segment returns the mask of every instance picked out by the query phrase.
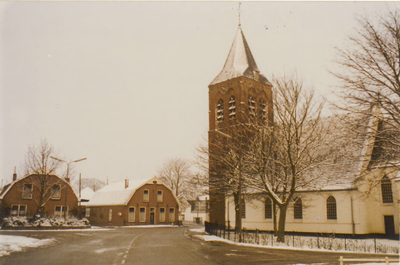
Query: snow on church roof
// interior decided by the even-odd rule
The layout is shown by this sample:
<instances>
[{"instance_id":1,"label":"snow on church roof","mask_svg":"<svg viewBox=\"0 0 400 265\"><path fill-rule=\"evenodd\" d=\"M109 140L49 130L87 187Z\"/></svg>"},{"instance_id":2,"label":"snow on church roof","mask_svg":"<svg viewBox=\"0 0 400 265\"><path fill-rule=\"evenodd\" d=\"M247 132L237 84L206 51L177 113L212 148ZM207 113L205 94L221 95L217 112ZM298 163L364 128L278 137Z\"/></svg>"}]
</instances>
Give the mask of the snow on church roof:
<instances>
[{"instance_id":1,"label":"snow on church roof","mask_svg":"<svg viewBox=\"0 0 400 265\"><path fill-rule=\"evenodd\" d=\"M240 26L239 27L224 66L221 72L217 76L209 85L212 85L241 76L247 77L254 80L259 81L266 84L270 84L266 77L263 76L260 72L248 45L244 35Z\"/></svg>"},{"instance_id":2,"label":"snow on church roof","mask_svg":"<svg viewBox=\"0 0 400 265\"><path fill-rule=\"evenodd\" d=\"M146 184L152 184L154 180L159 184L165 184L156 177L149 179L129 179L129 186L125 189L125 180L112 183L95 192L94 195L87 204L87 206L92 206L115 205L126 205L137 189Z\"/></svg>"}]
</instances>

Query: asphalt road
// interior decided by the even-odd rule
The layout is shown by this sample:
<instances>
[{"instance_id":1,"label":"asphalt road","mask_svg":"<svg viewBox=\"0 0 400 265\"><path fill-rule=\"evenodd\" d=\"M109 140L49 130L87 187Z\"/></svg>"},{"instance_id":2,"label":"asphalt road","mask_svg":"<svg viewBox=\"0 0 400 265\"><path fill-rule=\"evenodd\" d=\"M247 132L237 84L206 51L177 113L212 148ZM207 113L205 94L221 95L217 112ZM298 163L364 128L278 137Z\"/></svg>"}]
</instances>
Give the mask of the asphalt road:
<instances>
[{"instance_id":1,"label":"asphalt road","mask_svg":"<svg viewBox=\"0 0 400 265\"><path fill-rule=\"evenodd\" d=\"M147 264L200 264L280 264L338 264L338 259L341 254L267 249L238 246L219 242L206 242L191 236L186 227L123 228L124 227L101 231L92 230L86 231L40 231L36 232L23 231L0 231L1 234L26 236L40 239L51 238L56 239L56 243L44 247L28 249L22 252L15 252L0 258L0 264L14 265L33 264L64 264L68 265L83 264L105 264L109 265L114 264ZM370 255L349 254L344 257L351 258L357 257L361 258L372 257Z\"/></svg>"}]
</instances>

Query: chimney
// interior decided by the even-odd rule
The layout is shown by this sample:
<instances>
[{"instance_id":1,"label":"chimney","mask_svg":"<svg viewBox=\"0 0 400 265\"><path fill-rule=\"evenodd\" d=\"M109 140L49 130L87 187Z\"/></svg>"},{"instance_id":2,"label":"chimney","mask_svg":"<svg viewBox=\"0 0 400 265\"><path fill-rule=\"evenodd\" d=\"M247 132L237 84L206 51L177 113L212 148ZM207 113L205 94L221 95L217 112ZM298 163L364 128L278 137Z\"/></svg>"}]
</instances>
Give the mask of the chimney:
<instances>
[{"instance_id":1,"label":"chimney","mask_svg":"<svg viewBox=\"0 0 400 265\"><path fill-rule=\"evenodd\" d=\"M14 181L18 180L17 179L16 167L14 167L13 180Z\"/></svg>"},{"instance_id":2,"label":"chimney","mask_svg":"<svg viewBox=\"0 0 400 265\"><path fill-rule=\"evenodd\" d=\"M125 188L126 190L129 186L129 179L125 179Z\"/></svg>"}]
</instances>

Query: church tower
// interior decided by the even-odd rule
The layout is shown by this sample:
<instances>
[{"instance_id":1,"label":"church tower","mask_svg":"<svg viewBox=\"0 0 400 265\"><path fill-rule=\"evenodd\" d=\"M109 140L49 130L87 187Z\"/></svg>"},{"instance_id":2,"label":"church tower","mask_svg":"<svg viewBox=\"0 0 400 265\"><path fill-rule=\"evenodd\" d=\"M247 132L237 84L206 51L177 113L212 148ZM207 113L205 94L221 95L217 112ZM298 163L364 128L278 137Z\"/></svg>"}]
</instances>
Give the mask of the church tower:
<instances>
[{"instance_id":1,"label":"church tower","mask_svg":"<svg viewBox=\"0 0 400 265\"><path fill-rule=\"evenodd\" d=\"M243 124L256 120L273 121L272 85L260 72L254 59L241 28L240 23L222 71L216 76L209 86L209 153L213 152L211 146L213 142L218 141L217 134L225 134L228 138L229 128L238 124ZM212 154L209 155L210 170L210 222L225 226L225 199L224 192L213 184L217 182L218 174L218 170L213 167Z\"/></svg>"}]
</instances>

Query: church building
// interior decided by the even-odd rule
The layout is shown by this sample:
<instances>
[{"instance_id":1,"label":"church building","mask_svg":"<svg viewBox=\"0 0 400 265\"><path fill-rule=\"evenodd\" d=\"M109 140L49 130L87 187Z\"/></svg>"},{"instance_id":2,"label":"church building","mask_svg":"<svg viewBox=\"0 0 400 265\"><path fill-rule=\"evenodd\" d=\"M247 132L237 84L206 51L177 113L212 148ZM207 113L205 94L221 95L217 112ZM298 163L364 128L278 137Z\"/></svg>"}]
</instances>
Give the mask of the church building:
<instances>
[{"instance_id":1,"label":"church building","mask_svg":"<svg viewBox=\"0 0 400 265\"><path fill-rule=\"evenodd\" d=\"M287 212L286 225L286 231L302 233L315 233L357 235L381 235L389 238L398 237L399 233L400 197L400 173L398 169L400 162L399 156L393 156L391 161L383 163L377 159L382 149L379 145L378 133L382 126L382 116L377 108L372 108L372 117L365 129L374 133L362 140L363 145L358 151L360 158L358 163L337 164L346 175L338 175L337 179L347 179L337 185L322 186L317 190L302 189L297 191ZM232 128L238 125L247 123L251 119L261 120L272 123L274 119L273 114L273 87L266 77L261 74L251 52L240 25L238 29L224 66L222 70L209 85L209 131L210 223L232 228L238 220L236 213L238 207L232 192L228 192L217 185L221 176L220 165L215 160L213 146L224 137L231 137ZM240 195L243 201L240 205L241 217L240 221L242 227L251 230L262 230L273 231L273 209L272 202L266 193L255 196Z\"/></svg>"}]
</instances>

